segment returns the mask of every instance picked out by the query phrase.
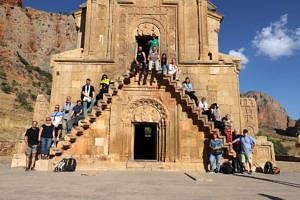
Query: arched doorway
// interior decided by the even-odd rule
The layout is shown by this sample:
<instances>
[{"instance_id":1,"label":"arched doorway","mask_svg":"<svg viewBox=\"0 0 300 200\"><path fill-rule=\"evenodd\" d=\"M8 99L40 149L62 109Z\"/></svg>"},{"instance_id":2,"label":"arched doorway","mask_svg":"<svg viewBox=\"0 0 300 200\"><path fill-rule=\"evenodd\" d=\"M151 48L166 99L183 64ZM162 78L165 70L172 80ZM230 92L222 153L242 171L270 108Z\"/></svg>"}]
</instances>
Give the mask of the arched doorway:
<instances>
[{"instance_id":1,"label":"arched doorway","mask_svg":"<svg viewBox=\"0 0 300 200\"><path fill-rule=\"evenodd\" d=\"M167 123L166 121L167 117L166 110L163 106L158 100L150 98L143 98L131 102L126 110L126 115L125 113L123 123L130 125L128 130L131 134L130 139L131 146L128 154L130 155L129 160L153 160L160 161L164 162L166 158L166 131Z\"/></svg>"},{"instance_id":2,"label":"arched doorway","mask_svg":"<svg viewBox=\"0 0 300 200\"><path fill-rule=\"evenodd\" d=\"M141 46L147 57L149 57L148 56L150 49L149 41L153 40L154 38L154 34L156 39L158 39L160 45L160 32L157 26L152 23L148 23L146 22L138 25L136 31L135 35L136 43L136 51L139 46Z\"/></svg>"}]
</instances>

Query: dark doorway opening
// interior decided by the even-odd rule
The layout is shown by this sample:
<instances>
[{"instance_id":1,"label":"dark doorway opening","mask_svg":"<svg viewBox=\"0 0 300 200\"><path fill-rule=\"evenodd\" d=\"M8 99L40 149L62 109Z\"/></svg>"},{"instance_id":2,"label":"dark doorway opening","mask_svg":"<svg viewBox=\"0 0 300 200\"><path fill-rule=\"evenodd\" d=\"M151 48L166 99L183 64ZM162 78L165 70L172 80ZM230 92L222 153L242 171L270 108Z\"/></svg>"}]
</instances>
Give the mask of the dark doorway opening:
<instances>
[{"instance_id":1,"label":"dark doorway opening","mask_svg":"<svg viewBox=\"0 0 300 200\"><path fill-rule=\"evenodd\" d=\"M157 124L150 123L145 123L141 124L135 124L134 145L134 159L137 160L157 160Z\"/></svg>"},{"instance_id":2,"label":"dark doorway opening","mask_svg":"<svg viewBox=\"0 0 300 200\"><path fill-rule=\"evenodd\" d=\"M150 45L148 45L148 42L154 38L150 35L145 35L143 36L136 36L136 40L138 44L138 45L137 49L140 45L141 46L146 55L147 60L148 58L148 57L150 49ZM156 38L158 38L157 36Z\"/></svg>"}]
</instances>

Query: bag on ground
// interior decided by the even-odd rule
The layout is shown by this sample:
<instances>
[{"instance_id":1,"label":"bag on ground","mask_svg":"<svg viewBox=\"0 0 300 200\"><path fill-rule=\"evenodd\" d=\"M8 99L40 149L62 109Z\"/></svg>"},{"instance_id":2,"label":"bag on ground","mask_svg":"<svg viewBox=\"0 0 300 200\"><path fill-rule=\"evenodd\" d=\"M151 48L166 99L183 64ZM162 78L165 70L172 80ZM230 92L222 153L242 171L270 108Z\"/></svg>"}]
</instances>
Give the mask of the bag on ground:
<instances>
[{"instance_id":1,"label":"bag on ground","mask_svg":"<svg viewBox=\"0 0 300 200\"><path fill-rule=\"evenodd\" d=\"M264 173L267 174L273 174L273 166L272 162L268 161L267 161L264 166Z\"/></svg>"},{"instance_id":2,"label":"bag on ground","mask_svg":"<svg viewBox=\"0 0 300 200\"><path fill-rule=\"evenodd\" d=\"M73 158L66 158L62 159L58 164L56 168L55 166L54 172L71 172L75 171L77 164L76 160Z\"/></svg>"},{"instance_id":3,"label":"bag on ground","mask_svg":"<svg viewBox=\"0 0 300 200\"><path fill-rule=\"evenodd\" d=\"M231 163L229 162L224 162L221 167L220 170L221 173L228 174L232 174L234 170Z\"/></svg>"}]
</instances>

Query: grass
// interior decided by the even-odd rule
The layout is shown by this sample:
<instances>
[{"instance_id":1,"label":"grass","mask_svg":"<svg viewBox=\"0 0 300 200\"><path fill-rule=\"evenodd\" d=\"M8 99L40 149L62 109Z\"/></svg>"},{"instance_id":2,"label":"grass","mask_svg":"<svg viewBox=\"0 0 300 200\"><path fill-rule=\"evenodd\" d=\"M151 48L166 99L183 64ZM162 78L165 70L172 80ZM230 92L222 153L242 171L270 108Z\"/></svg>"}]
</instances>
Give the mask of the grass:
<instances>
[{"instance_id":1,"label":"grass","mask_svg":"<svg viewBox=\"0 0 300 200\"><path fill-rule=\"evenodd\" d=\"M27 93L21 92L19 93L17 93L17 100L19 103L21 108L22 108L30 112L33 112L33 108L31 104L27 101L28 95Z\"/></svg>"}]
</instances>

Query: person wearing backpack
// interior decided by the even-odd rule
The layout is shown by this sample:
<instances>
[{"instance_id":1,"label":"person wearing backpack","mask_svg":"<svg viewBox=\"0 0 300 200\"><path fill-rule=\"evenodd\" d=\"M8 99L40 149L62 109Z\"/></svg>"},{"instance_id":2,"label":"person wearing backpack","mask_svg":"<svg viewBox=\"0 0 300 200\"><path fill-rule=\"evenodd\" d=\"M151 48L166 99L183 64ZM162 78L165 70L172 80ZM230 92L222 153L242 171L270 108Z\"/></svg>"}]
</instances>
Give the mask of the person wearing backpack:
<instances>
[{"instance_id":1,"label":"person wearing backpack","mask_svg":"<svg viewBox=\"0 0 300 200\"><path fill-rule=\"evenodd\" d=\"M241 162L242 162L244 167L248 174L252 175L252 151L254 147L256 142L254 138L252 136L248 135L248 130L244 128L242 137L236 139L231 143L229 144L231 145L237 142L240 142L241 146Z\"/></svg>"},{"instance_id":2,"label":"person wearing backpack","mask_svg":"<svg viewBox=\"0 0 300 200\"><path fill-rule=\"evenodd\" d=\"M220 171L220 164L223 152L222 148L224 147L223 142L220 138L219 140L218 132L217 131L213 131L212 140L211 138L209 146L211 150L210 159L209 157L210 164L210 168L209 172L211 172L215 171L215 173L221 172ZM214 163L216 160L216 169L214 170Z\"/></svg>"}]
</instances>

